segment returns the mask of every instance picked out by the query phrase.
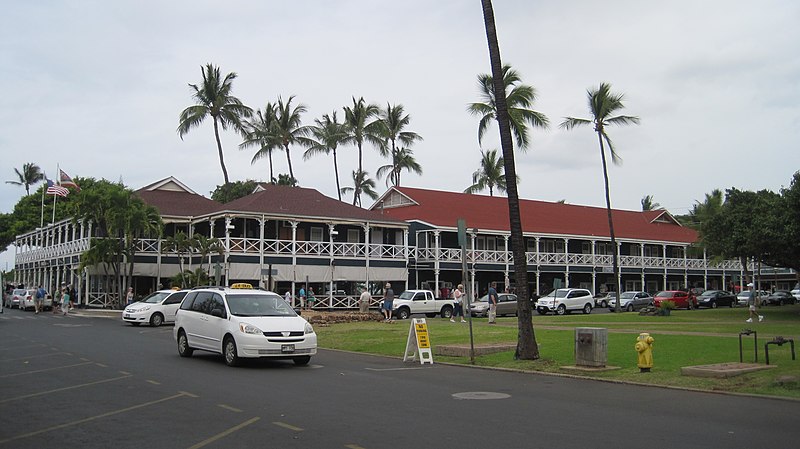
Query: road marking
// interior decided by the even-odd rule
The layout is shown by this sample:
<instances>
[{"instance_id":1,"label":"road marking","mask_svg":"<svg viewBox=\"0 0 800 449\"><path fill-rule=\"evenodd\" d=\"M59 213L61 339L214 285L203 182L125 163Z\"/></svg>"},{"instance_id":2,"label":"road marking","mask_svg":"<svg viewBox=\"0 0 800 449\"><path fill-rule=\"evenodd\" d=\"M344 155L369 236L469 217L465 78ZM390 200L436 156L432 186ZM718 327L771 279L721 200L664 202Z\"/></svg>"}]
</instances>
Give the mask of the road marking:
<instances>
[{"instance_id":1,"label":"road marking","mask_svg":"<svg viewBox=\"0 0 800 449\"><path fill-rule=\"evenodd\" d=\"M354 444L349 444L344 446L344 447L350 449L366 449L358 445Z\"/></svg>"},{"instance_id":2,"label":"road marking","mask_svg":"<svg viewBox=\"0 0 800 449\"><path fill-rule=\"evenodd\" d=\"M161 383L153 380L147 380L148 383L155 385L161 385Z\"/></svg>"},{"instance_id":3,"label":"road marking","mask_svg":"<svg viewBox=\"0 0 800 449\"><path fill-rule=\"evenodd\" d=\"M304 429L297 427L291 425L286 423L280 422L272 422L274 425L298 432L303 431Z\"/></svg>"},{"instance_id":4,"label":"road marking","mask_svg":"<svg viewBox=\"0 0 800 449\"><path fill-rule=\"evenodd\" d=\"M404 368L365 368L365 370L376 371L394 371L413 370L419 370L424 368L418 367L406 367Z\"/></svg>"},{"instance_id":5,"label":"road marking","mask_svg":"<svg viewBox=\"0 0 800 449\"><path fill-rule=\"evenodd\" d=\"M18 435L0 440L0 444L12 441L30 437L65 428L93 421L142 408L182 397L186 397L186 395L182 393L178 393L178 394L152 401L105 413L78 420L39 430Z\"/></svg>"},{"instance_id":6,"label":"road marking","mask_svg":"<svg viewBox=\"0 0 800 449\"><path fill-rule=\"evenodd\" d=\"M26 399L47 394L79 388L115 381L131 377L131 375L127 375L119 377L101 380L77 385L73 385L61 388L50 390L40 392L11 398L4 399L0 400L0 404L17 400Z\"/></svg>"},{"instance_id":7,"label":"road marking","mask_svg":"<svg viewBox=\"0 0 800 449\"><path fill-rule=\"evenodd\" d=\"M216 441L249 425L261 419L259 417L255 417L238 425L224 431L206 440L200 442L194 445L189 447L188 449L198 449Z\"/></svg>"},{"instance_id":8,"label":"road marking","mask_svg":"<svg viewBox=\"0 0 800 449\"><path fill-rule=\"evenodd\" d=\"M61 369L87 365L93 362L83 362L76 364L63 366L38 370L24 372L20 373L10 374L0 376L0 378L4 378L15 377L25 375L38 373L56 370Z\"/></svg>"},{"instance_id":9,"label":"road marking","mask_svg":"<svg viewBox=\"0 0 800 449\"><path fill-rule=\"evenodd\" d=\"M195 398L199 397L199 396L194 394L183 391L180 391L178 392L187 396Z\"/></svg>"},{"instance_id":10,"label":"road marking","mask_svg":"<svg viewBox=\"0 0 800 449\"><path fill-rule=\"evenodd\" d=\"M131 373L124 371L119 371L120 374L127 375L131 375Z\"/></svg>"},{"instance_id":11,"label":"road marking","mask_svg":"<svg viewBox=\"0 0 800 449\"><path fill-rule=\"evenodd\" d=\"M224 409L235 412L242 412L242 410L236 408L223 404L218 404L218 406Z\"/></svg>"},{"instance_id":12,"label":"road marking","mask_svg":"<svg viewBox=\"0 0 800 449\"><path fill-rule=\"evenodd\" d=\"M95 363L97 367L107 368L107 365L100 363Z\"/></svg>"}]
</instances>

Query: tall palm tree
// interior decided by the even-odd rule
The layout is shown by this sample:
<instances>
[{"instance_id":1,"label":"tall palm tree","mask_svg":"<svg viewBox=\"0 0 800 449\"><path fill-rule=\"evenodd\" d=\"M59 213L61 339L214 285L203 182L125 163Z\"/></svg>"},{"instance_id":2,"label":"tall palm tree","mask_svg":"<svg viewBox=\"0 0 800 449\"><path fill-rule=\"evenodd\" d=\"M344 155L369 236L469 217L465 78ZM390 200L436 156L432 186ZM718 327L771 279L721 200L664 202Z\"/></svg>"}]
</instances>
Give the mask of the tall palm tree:
<instances>
[{"instance_id":1,"label":"tall palm tree","mask_svg":"<svg viewBox=\"0 0 800 449\"><path fill-rule=\"evenodd\" d=\"M690 222L689 226L699 230L703 222L706 222L721 212L724 202L724 196L722 191L718 189L714 189L711 193L705 194L705 198L703 202L696 202L689 214Z\"/></svg>"},{"instance_id":2,"label":"tall palm tree","mask_svg":"<svg viewBox=\"0 0 800 449\"><path fill-rule=\"evenodd\" d=\"M352 174L354 185L354 187L345 187L341 188L341 193L346 194L350 192L354 192L353 205L361 207L361 200L360 195L357 195L356 192L362 192L375 201L379 196L375 190L375 184L374 180L370 179L367 172L361 172L353 171Z\"/></svg>"},{"instance_id":3,"label":"tall palm tree","mask_svg":"<svg viewBox=\"0 0 800 449\"><path fill-rule=\"evenodd\" d=\"M404 170L422 175L422 167L415 159L413 155L413 151L407 148L402 147L397 149L393 149L391 155L392 159L392 163L387 165L382 166L377 170L376 175L379 178L386 175L386 185L388 186L390 183L395 186L400 186L401 172Z\"/></svg>"},{"instance_id":4,"label":"tall palm tree","mask_svg":"<svg viewBox=\"0 0 800 449\"><path fill-rule=\"evenodd\" d=\"M324 154L325 155L332 154L337 193L339 201L341 201L341 196L337 157L337 148L347 137L346 124L338 122L336 111L333 111L331 115L325 114L321 119L315 119L315 125L309 128L311 137L304 137L299 141L308 148L303 155L304 161L316 155Z\"/></svg>"},{"instance_id":5,"label":"tall palm tree","mask_svg":"<svg viewBox=\"0 0 800 449\"><path fill-rule=\"evenodd\" d=\"M499 192L506 192L506 184L503 167L504 167L504 160L502 156L498 157L498 151L494 149L485 152L481 151L482 156L479 169L472 174L473 185L464 190L464 193L475 194L488 188L492 197L495 186Z\"/></svg>"},{"instance_id":6,"label":"tall palm tree","mask_svg":"<svg viewBox=\"0 0 800 449\"><path fill-rule=\"evenodd\" d=\"M21 171L15 168L14 170L19 180L12 180L6 181L6 183L25 187L26 195L30 195L30 186L35 184L44 179L44 175L41 171L40 167L34 163L24 163Z\"/></svg>"},{"instance_id":7,"label":"tall palm tree","mask_svg":"<svg viewBox=\"0 0 800 449\"><path fill-rule=\"evenodd\" d=\"M544 114L530 109L535 101L536 97L536 91L532 86L524 85L518 72L505 64L502 68L502 83L506 97L511 130L515 137L517 146L525 152L530 142L528 136L529 126L547 128L549 124L548 118ZM489 74L482 74L477 77L482 101L470 104L467 110L473 115L481 116L478 129L478 141L481 145L485 132L497 117L497 102L495 97L493 76Z\"/></svg>"},{"instance_id":8,"label":"tall palm tree","mask_svg":"<svg viewBox=\"0 0 800 449\"><path fill-rule=\"evenodd\" d=\"M611 85L607 83L601 83L598 88L587 91L589 107L592 119L570 117L566 117L559 127L569 130L582 125L594 125L594 129L598 136L601 154L605 191L605 195L611 243L613 249L613 273L616 290L619 295L620 289L617 245L614 232L606 158L605 145L607 144L614 164L619 164L620 160L606 131L606 126L617 125L639 124L640 120L637 116L613 115L624 108L623 101L624 95L611 93ZM617 301L615 311L620 312L620 301Z\"/></svg>"},{"instance_id":9,"label":"tall palm tree","mask_svg":"<svg viewBox=\"0 0 800 449\"><path fill-rule=\"evenodd\" d=\"M209 255L214 254L221 256L224 254L224 248L221 241L215 237L207 237L201 234L193 234L192 240L194 244L194 248L200 254L201 258L199 269L206 274L208 272L204 269L204 265Z\"/></svg>"},{"instance_id":10,"label":"tall palm tree","mask_svg":"<svg viewBox=\"0 0 800 449\"><path fill-rule=\"evenodd\" d=\"M306 136L309 131L309 126L302 126L301 114L307 112L306 106L299 103L296 107L292 108L292 101L296 97L292 95L288 99L285 104L280 96L275 108L276 122L275 129L276 133L275 137L278 138L286 153L290 177L295 179L291 160L289 144L298 143L300 138Z\"/></svg>"},{"instance_id":11,"label":"tall palm tree","mask_svg":"<svg viewBox=\"0 0 800 449\"><path fill-rule=\"evenodd\" d=\"M344 109L345 116L344 121L347 126L348 136L343 143L355 145L358 149L358 169L353 173L363 173L363 143L366 141L372 143L380 148L384 140L377 135L375 116L377 117L381 109L375 104L367 104L363 97L356 99L352 97L353 107L345 106ZM361 192L356 182L354 195L360 197ZM360 198L357 200L360 204Z\"/></svg>"},{"instance_id":12,"label":"tall palm tree","mask_svg":"<svg viewBox=\"0 0 800 449\"><path fill-rule=\"evenodd\" d=\"M190 130L200 125L208 116L212 116L219 158L224 177L224 183L228 183L229 179L224 160L224 156L219 134L219 127L226 131L230 127L237 131L242 129L241 119L252 116L252 109L246 106L236 97L232 95L232 82L237 76L235 72L229 73L222 79L218 67L208 63L205 67L201 67L203 81L201 85L190 84L196 104L188 107L181 112L179 120L178 133L181 138Z\"/></svg>"},{"instance_id":13,"label":"tall palm tree","mask_svg":"<svg viewBox=\"0 0 800 449\"><path fill-rule=\"evenodd\" d=\"M190 254L192 249L195 245L195 241L183 231L179 231L173 236L169 236L165 239L161 250L167 253L174 253L179 257L180 275L182 283L182 287L185 287L186 283L184 275L185 270L184 265L184 255Z\"/></svg>"},{"instance_id":14,"label":"tall palm tree","mask_svg":"<svg viewBox=\"0 0 800 449\"><path fill-rule=\"evenodd\" d=\"M659 203L655 202L652 195L645 195L641 200L642 211L650 211L658 209L662 206Z\"/></svg>"},{"instance_id":15,"label":"tall palm tree","mask_svg":"<svg viewBox=\"0 0 800 449\"><path fill-rule=\"evenodd\" d=\"M272 155L274 150L281 147L281 143L276 136L275 127L277 119L275 113L275 107L272 103L268 102L263 110L257 110L252 121L245 121L243 126L244 130L244 140L239 146L240 149L250 148L254 146L258 148L251 161L252 164L261 159L268 158L269 162L269 176L270 182L275 182L274 176Z\"/></svg>"},{"instance_id":16,"label":"tall palm tree","mask_svg":"<svg viewBox=\"0 0 800 449\"><path fill-rule=\"evenodd\" d=\"M384 139L383 145L378 148L382 156L390 156L394 154L397 148L397 142L406 146L411 146L417 141L423 140L421 136L415 132L404 130L410 122L410 115L405 114L404 108L402 104L397 104L393 106L387 103L387 109L379 111L375 128L379 137Z\"/></svg>"},{"instance_id":17,"label":"tall palm tree","mask_svg":"<svg viewBox=\"0 0 800 449\"><path fill-rule=\"evenodd\" d=\"M539 358L539 352L532 324L532 311L528 290L526 249L523 238L512 137L511 132L510 113L506 99L505 88L502 75L502 66L491 0L481 0L494 84L494 93L496 116L499 127L503 155L508 197L511 244L514 263L514 275L518 297L518 340L514 358L534 360ZM545 126L546 122L537 118L537 123Z\"/></svg>"}]
</instances>

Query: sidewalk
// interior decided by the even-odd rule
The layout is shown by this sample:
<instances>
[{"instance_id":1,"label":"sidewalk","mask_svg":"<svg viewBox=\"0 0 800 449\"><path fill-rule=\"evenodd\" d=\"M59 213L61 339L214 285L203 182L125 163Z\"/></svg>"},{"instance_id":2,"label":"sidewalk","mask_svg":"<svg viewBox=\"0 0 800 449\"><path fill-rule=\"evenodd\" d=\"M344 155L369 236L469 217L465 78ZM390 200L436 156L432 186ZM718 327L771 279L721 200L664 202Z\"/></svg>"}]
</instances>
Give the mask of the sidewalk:
<instances>
[{"instance_id":1,"label":"sidewalk","mask_svg":"<svg viewBox=\"0 0 800 449\"><path fill-rule=\"evenodd\" d=\"M69 313L76 316L99 317L105 317L110 318L121 319L122 310L103 309L95 308L73 308Z\"/></svg>"}]
</instances>

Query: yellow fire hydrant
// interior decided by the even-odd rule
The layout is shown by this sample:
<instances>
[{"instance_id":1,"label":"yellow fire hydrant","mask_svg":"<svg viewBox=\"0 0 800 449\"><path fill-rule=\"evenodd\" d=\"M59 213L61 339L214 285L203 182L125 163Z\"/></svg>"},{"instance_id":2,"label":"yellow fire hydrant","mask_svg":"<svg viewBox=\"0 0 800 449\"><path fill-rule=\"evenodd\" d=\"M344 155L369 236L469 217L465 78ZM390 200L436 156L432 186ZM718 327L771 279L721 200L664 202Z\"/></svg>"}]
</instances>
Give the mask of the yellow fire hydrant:
<instances>
[{"instance_id":1,"label":"yellow fire hydrant","mask_svg":"<svg viewBox=\"0 0 800 449\"><path fill-rule=\"evenodd\" d=\"M652 346L653 348L654 338L648 333L640 333L635 344L635 349L638 354L638 367L640 368L640 372L650 372L653 365Z\"/></svg>"}]
</instances>

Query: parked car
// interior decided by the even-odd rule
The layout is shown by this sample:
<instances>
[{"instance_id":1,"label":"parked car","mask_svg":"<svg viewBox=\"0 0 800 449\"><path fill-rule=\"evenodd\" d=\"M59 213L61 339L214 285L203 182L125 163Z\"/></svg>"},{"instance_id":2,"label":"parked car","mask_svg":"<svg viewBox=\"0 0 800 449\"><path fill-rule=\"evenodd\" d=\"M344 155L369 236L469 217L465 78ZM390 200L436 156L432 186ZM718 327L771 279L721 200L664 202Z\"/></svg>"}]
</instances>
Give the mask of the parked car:
<instances>
[{"instance_id":1,"label":"parked car","mask_svg":"<svg viewBox=\"0 0 800 449\"><path fill-rule=\"evenodd\" d=\"M23 306L21 301L27 293L27 289L13 289L11 293L6 296L6 300L5 307L10 309L16 307L22 309Z\"/></svg>"},{"instance_id":2,"label":"parked car","mask_svg":"<svg viewBox=\"0 0 800 449\"><path fill-rule=\"evenodd\" d=\"M778 290L769 295L761 298L761 305L779 305L781 306L785 304L795 304L797 300L790 291L784 290Z\"/></svg>"},{"instance_id":3,"label":"parked car","mask_svg":"<svg viewBox=\"0 0 800 449\"><path fill-rule=\"evenodd\" d=\"M498 316L512 315L517 316L517 295L506 293L499 293L498 298L497 310L496 312ZM470 305L470 312L473 317L487 317L489 308L488 295L485 295Z\"/></svg>"},{"instance_id":4,"label":"parked car","mask_svg":"<svg viewBox=\"0 0 800 449\"><path fill-rule=\"evenodd\" d=\"M558 315L563 315L574 310L581 310L585 314L590 314L593 308L594 300L590 291L584 289L574 288L557 289L537 299L536 308L537 312L543 315L552 312Z\"/></svg>"},{"instance_id":5,"label":"parked car","mask_svg":"<svg viewBox=\"0 0 800 449\"><path fill-rule=\"evenodd\" d=\"M737 296L737 303L740 305L747 305L749 300L754 292L753 290L746 290L740 292ZM769 293L763 290L758 290L758 297L761 298L765 297L769 295ZM763 300L760 299L760 304L763 304Z\"/></svg>"},{"instance_id":6,"label":"parked car","mask_svg":"<svg viewBox=\"0 0 800 449\"><path fill-rule=\"evenodd\" d=\"M733 307L736 302L736 297L731 293L727 291L717 290L707 290L697 297L697 303L698 307L703 307L716 308L720 306L724 306Z\"/></svg>"},{"instance_id":7,"label":"parked car","mask_svg":"<svg viewBox=\"0 0 800 449\"><path fill-rule=\"evenodd\" d=\"M176 314L173 332L180 357L190 357L194 350L202 350L223 354L226 365L237 366L243 358L257 358L292 359L296 365L307 365L313 355L317 354L317 336L312 326L303 318L280 296L275 293L256 289L215 287L193 289L186 294Z\"/></svg>"},{"instance_id":8,"label":"parked car","mask_svg":"<svg viewBox=\"0 0 800 449\"><path fill-rule=\"evenodd\" d=\"M122 316L122 320L135 326L148 322L151 326L157 327L165 323L170 323L175 321L175 315L181 302L187 293L187 290L159 290L151 294L139 301L128 305L124 310Z\"/></svg>"},{"instance_id":9,"label":"parked car","mask_svg":"<svg viewBox=\"0 0 800 449\"><path fill-rule=\"evenodd\" d=\"M659 308L662 301L672 301L675 305L676 308L684 308L691 310L697 307L697 298L690 292L678 290L671 291L662 291L657 293L654 298L654 305Z\"/></svg>"},{"instance_id":10,"label":"parked car","mask_svg":"<svg viewBox=\"0 0 800 449\"><path fill-rule=\"evenodd\" d=\"M653 296L646 292L640 291L628 291L622 293L620 296L620 309L629 312L636 310L638 310L653 304L654 300ZM612 299L608 304L608 310L616 310L616 299Z\"/></svg>"},{"instance_id":11,"label":"parked car","mask_svg":"<svg viewBox=\"0 0 800 449\"><path fill-rule=\"evenodd\" d=\"M611 300L616 300L616 292L608 292L607 294L599 296L595 298L595 307L607 308Z\"/></svg>"},{"instance_id":12,"label":"parked car","mask_svg":"<svg viewBox=\"0 0 800 449\"><path fill-rule=\"evenodd\" d=\"M35 296L38 289L32 288L34 289L27 289L23 290L24 293L20 295L19 300L19 309L24 310L35 309Z\"/></svg>"},{"instance_id":13,"label":"parked car","mask_svg":"<svg viewBox=\"0 0 800 449\"><path fill-rule=\"evenodd\" d=\"M799 283L795 285L795 287L791 290L791 294L799 301L800 301L800 283Z\"/></svg>"}]
</instances>

